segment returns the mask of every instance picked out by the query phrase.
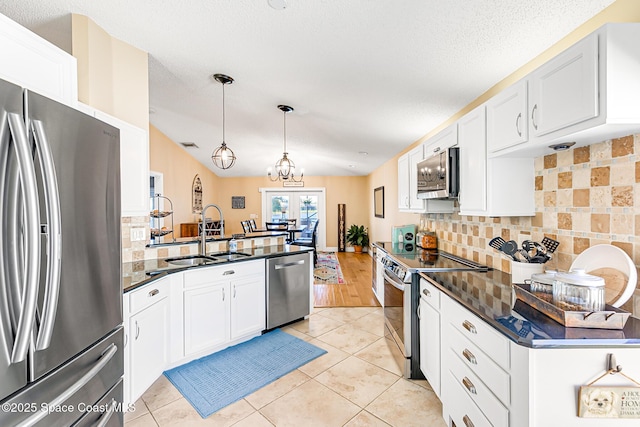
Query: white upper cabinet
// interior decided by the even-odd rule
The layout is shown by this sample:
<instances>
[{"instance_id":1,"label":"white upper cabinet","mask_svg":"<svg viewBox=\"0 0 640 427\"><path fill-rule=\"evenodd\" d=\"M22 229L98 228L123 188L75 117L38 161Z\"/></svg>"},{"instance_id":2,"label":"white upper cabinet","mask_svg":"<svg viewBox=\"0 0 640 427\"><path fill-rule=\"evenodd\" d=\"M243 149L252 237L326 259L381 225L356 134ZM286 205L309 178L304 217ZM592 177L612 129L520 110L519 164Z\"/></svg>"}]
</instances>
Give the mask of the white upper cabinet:
<instances>
[{"instance_id":1,"label":"white upper cabinet","mask_svg":"<svg viewBox=\"0 0 640 427\"><path fill-rule=\"evenodd\" d=\"M424 208L423 200L417 198L417 163L423 159L423 146L419 145L398 159L398 209L404 212L422 212Z\"/></svg>"},{"instance_id":2,"label":"white upper cabinet","mask_svg":"<svg viewBox=\"0 0 640 427\"><path fill-rule=\"evenodd\" d=\"M95 117L111 125L120 129L121 185L121 211L123 217L138 216L149 216L149 144L147 131L99 111L95 109Z\"/></svg>"},{"instance_id":3,"label":"white upper cabinet","mask_svg":"<svg viewBox=\"0 0 640 427\"><path fill-rule=\"evenodd\" d=\"M640 38L640 23L611 23L603 26L547 62L519 82L503 91L487 102L488 126L488 156L535 157L553 153L550 145L575 142L577 147L640 132L640 78L640 46L637 42ZM519 119L521 113L526 120Z\"/></svg>"},{"instance_id":4,"label":"white upper cabinet","mask_svg":"<svg viewBox=\"0 0 640 427\"><path fill-rule=\"evenodd\" d=\"M591 34L543 65L531 74L530 122L532 133L536 136L541 136L549 133L598 116L599 112L598 97L598 34Z\"/></svg>"},{"instance_id":5,"label":"white upper cabinet","mask_svg":"<svg viewBox=\"0 0 640 427\"><path fill-rule=\"evenodd\" d=\"M499 93L487 102L487 136L488 152L494 152L528 141L528 137L527 80L523 80Z\"/></svg>"},{"instance_id":6,"label":"white upper cabinet","mask_svg":"<svg viewBox=\"0 0 640 427\"><path fill-rule=\"evenodd\" d=\"M458 141L460 149L459 159L460 163L460 193L459 197L460 209L460 214L471 215L482 215L486 213L487 207L487 182L486 178L487 172L486 131L485 105L481 105L464 116L458 122Z\"/></svg>"},{"instance_id":7,"label":"white upper cabinet","mask_svg":"<svg viewBox=\"0 0 640 427\"><path fill-rule=\"evenodd\" d=\"M0 52L2 52L2 61L0 61L0 78L21 86L65 104L73 106L77 103L77 63L74 57L13 21L0 13Z\"/></svg>"},{"instance_id":8,"label":"white upper cabinet","mask_svg":"<svg viewBox=\"0 0 640 427\"><path fill-rule=\"evenodd\" d=\"M457 125L455 124L450 125L428 140L423 144L424 148L424 158L427 158L441 151L454 146L458 144L458 140Z\"/></svg>"}]
</instances>

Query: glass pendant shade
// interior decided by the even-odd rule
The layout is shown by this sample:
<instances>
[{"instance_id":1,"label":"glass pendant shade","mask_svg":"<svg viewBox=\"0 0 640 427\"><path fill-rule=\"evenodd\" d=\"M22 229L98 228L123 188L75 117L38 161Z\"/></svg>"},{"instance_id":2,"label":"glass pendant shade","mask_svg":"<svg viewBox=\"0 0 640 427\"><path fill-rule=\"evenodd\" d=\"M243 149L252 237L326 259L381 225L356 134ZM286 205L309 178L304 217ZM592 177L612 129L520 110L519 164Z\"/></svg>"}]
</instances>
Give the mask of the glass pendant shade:
<instances>
[{"instance_id":1,"label":"glass pendant shade","mask_svg":"<svg viewBox=\"0 0 640 427\"><path fill-rule=\"evenodd\" d=\"M213 151L211 158L215 166L221 169L230 169L235 163L236 157L233 151L226 145L225 138L225 96L224 85L233 83L234 79L229 76L222 74L214 74L212 77L217 81L222 84L222 144Z\"/></svg>"}]
</instances>

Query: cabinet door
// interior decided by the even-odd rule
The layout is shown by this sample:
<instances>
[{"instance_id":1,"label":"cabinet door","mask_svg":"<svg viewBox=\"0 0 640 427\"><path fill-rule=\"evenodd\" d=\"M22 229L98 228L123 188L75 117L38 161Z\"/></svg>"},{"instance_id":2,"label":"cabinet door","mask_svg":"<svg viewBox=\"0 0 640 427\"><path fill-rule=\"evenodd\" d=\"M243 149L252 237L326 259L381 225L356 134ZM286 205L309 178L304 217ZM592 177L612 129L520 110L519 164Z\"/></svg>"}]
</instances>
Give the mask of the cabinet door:
<instances>
[{"instance_id":1,"label":"cabinet door","mask_svg":"<svg viewBox=\"0 0 640 427\"><path fill-rule=\"evenodd\" d=\"M0 68L0 78L4 79L48 97L72 106L77 103L77 60L71 55L13 21L0 13L0 48L3 58Z\"/></svg>"},{"instance_id":2,"label":"cabinet door","mask_svg":"<svg viewBox=\"0 0 640 427\"><path fill-rule=\"evenodd\" d=\"M419 212L424 210L424 201L417 198L417 164L423 160L423 146L420 145L409 152L408 160L409 164L409 208L410 210Z\"/></svg>"},{"instance_id":3,"label":"cabinet door","mask_svg":"<svg viewBox=\"0 0 640 427\"><path fill-rule=\"evenodd\" d=\"M423 144L424 148L424 157L425 159L441 151L454 146L458 144L457 124L450 125L428 140Z\"/></svg>"},{"instance_id":4,"label":"cabinet door","mask_svg":"<svg viewBox=\"0 0 640 427\"><path fill-rule=\"evenodd\" d=\"M129 320L128 337L130 348L130 386L131 394L130 398L132 402L139 398L142 394L162 373L169 360L169 298L163 298L133 316Z\"/></svg>"},{"instance_id":5,"label":"cabinet door","mask_svg":"<svg viewBox=\"0 0 640 427\"><path fill-rule=\"evenodd\" d=\"M490 100L487 104L487 144L489 152L493 152L528 141L527 98L527 81L523 80L501 92Z\"/></svg>"},{"instance_id":6,"label":"cabinet door","mask_svg":"<svg viewBox=\"0 0 640 427\"><path fill-rule=\"evenodd\" d=\"M252 276L231 281L231 339L233 340L249 334L259 332L265 329L266 323L265 283L264 276Z\"/></svg>"},{"instance_id":7,"label":"cabinet door","mask_svg":"<svg viewBox=\"0 0 640 427\"><path fill-rule=\"evenodd\" d=\"M459 198L460 214L469 215L482 215L487 209L487 171L485 106L482 105L461 118L458 123L458 138L460 149L460 193Z\"/></svg>"},{"instance_id":8,"label":"cabinet door","mask_svg":"<svg viewBox=\"0 0 640 427\"><path fill-rule=\"evenodd\" d=\"M216 283L194 289L184 290L184 331L185 357L204 349L225 344L229 341L229 319L230 299L228 282L216 284Z\"/></svg>"},{"instance_id":9,"label":"cabinet door","mask_svg":"<svg viewBox=\"0 0 640 427\"><path fill-rule=\"evenodd\" d=\"M120 129L121 185L121 208L122 216L144 216L149 215L149 147L147 131L96 110L95 117Z\"/></svg>"},{"instance_id":10,"label":"cabinet door","mask_svg":"<svg viewBox=\"0 0 640 427\"><path fill-rule=\"evenodd\" d=\"M398 209L405 210L409 208L410 183L409 182L409 157L408 152L398 159Z\"/></svg>"},{"instance_id":11,"label":"cabinet door","mask_svg":"<svg viewBox=\"0 0 640 427\"><path fill-rule=\"evenodd\" d=\"M597 34L592 34L574 45L536 70L531 77L531 102L530 117L531 129L534 135L541 136L586 120L598 116L599 112L598 95L598 39Z\"/></svg>"},{"instance_id":12,"label":"cabinet door","mask_svg":"<svg viewBox=\"0 0 640 427\"><path fill-rule=\"evenodd\" d=\"M433 389L437 396L440 396L440 313L427 303L421 297L420 304L420 318L419 323L420 339L419 343L420 347L420 368Z\"/></svg>"}]
</instances>

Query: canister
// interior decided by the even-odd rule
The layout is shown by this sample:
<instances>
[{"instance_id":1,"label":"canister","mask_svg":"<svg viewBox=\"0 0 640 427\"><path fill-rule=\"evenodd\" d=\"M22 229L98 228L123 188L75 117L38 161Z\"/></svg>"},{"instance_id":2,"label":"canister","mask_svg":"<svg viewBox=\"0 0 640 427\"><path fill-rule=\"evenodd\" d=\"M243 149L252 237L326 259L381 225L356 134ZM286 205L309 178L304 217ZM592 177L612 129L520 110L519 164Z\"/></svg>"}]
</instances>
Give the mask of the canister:
<instances>
[{"instance_id":1,"label":"canister","mask_svg":"<svg viewBox=\"0 0 640 427\"><path fill-rule=\"evenodd\" d=\"M605 307L605 282L603 278L585 273L585 269L575 269L568 273L557 273L553 282L553 298L554 304L566 311L603 311Z\"/></svg>"},{"instance_id":2,"label":"canister","mask_svg":"<svg viewBox=\"0 0 640 427\"><path fill-rule=\"evenodd\" d=\"M553 292L553 282L558 271L552 270L547 270L543 273L537 273L531 275L531 291L552 294Z\"/></svg>"}]
</instances>

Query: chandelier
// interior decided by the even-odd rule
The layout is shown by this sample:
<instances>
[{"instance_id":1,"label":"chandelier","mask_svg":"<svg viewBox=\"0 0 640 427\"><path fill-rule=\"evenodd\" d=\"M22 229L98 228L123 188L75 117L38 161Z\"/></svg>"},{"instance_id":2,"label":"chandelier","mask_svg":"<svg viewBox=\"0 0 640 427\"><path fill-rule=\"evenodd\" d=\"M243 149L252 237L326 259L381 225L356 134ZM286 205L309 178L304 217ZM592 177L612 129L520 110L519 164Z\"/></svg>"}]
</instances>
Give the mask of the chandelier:
<instances>
[{"instance_id":1,"label":"chandelier","mask_svg":"<svg viewBox=\"0 0 640 427\"><path fill-rule=\"evenodd\" d=\"M288 153L286 147L286 113L290 112L294 110L292 107L285 105L278 105L278 107L283 113L283 128L284 130L283 157L275 163L276 176L273 176L269 167L268 175L271 181L287 181L302 182L303 174L302 170L300 176L296 178L294 175L295 171L295 165L293 161L288 158Z\"/></svg>"},{"instance_id":2,"label":"chandelier","mask_svg":"<svg viewBox=\"0 0 640 427\"><path fill-rule=\"evenodd\" d=\"M225 138L225 106L224 85L233 83L234 79L229 76L222 74L214 74L212 77L217 81L222 84L222 144L213 151L211 158L215 166L221 169L230 169L235 163L236 157L233 151L226 145Z\"/></svg>"}]
</instances>

